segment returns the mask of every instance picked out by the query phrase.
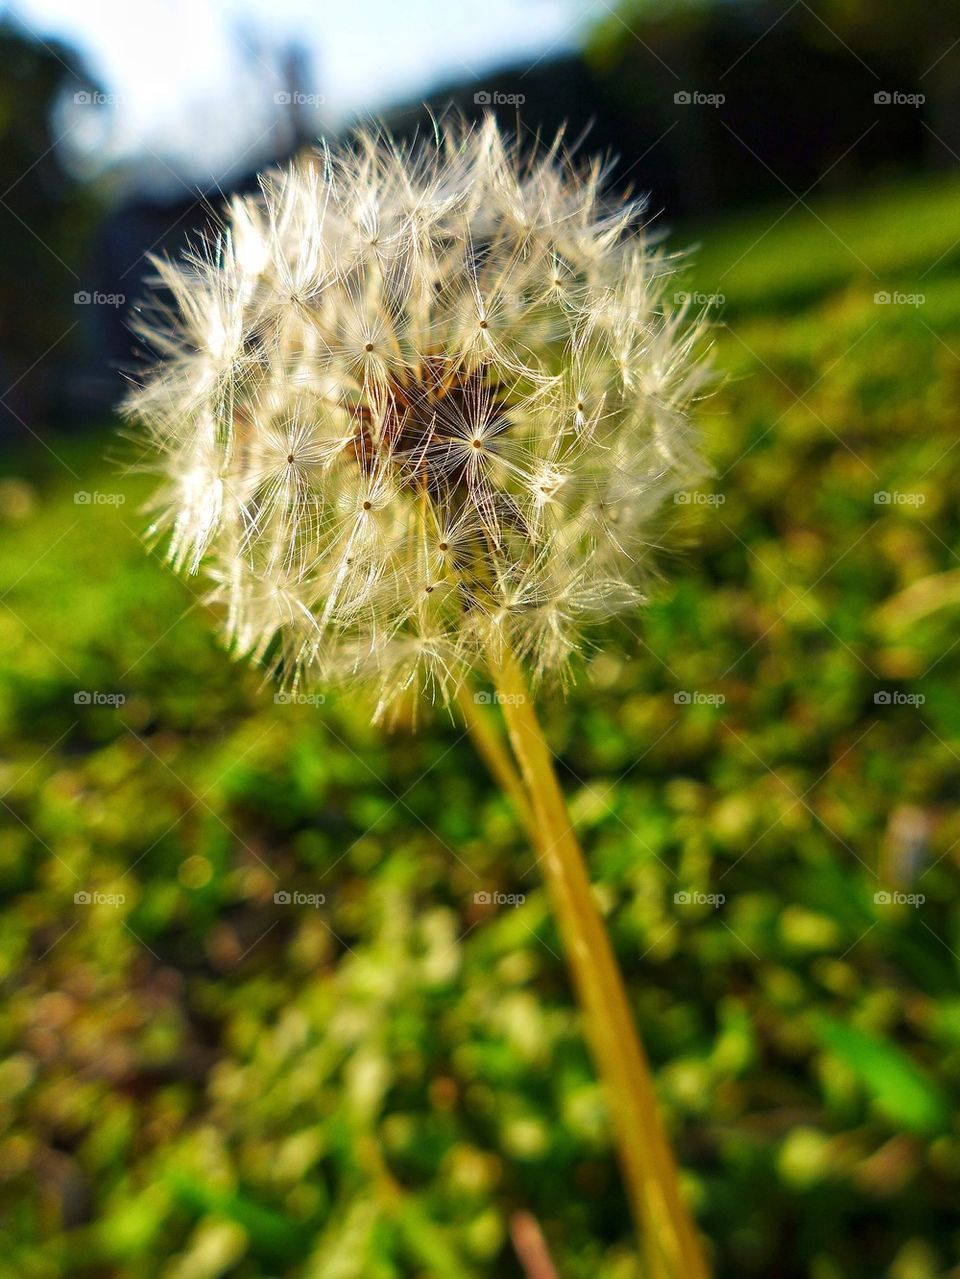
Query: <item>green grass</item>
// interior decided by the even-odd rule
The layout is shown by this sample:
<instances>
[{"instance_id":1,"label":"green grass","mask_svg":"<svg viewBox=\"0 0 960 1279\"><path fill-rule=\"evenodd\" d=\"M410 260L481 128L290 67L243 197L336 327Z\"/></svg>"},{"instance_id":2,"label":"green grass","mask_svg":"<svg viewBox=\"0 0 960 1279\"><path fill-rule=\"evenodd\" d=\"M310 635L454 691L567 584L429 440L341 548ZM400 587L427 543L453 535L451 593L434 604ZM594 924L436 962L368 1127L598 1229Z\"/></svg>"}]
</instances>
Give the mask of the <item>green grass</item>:
<instances>
[{"instance_id":1,"label":"green grass","mask_svg":"<svg viewBox=\"0 0 960 1279\"><path fill-rule=\"evenodd\" d=\"M217 649L203 605L139 547L143 481L105 467L106 434L19 458L0 488L0 753L3 1011L0 1025L0 1276L316 1276L320 1279L520 1275L507 1236L512 1212L538 1217L563 1279L624 1279L636 1273L626 1208L550 919L529 850L456 726L437 718L417 735L372 732L357 701L331 696L322 707L285 705ZM569 700L543 712L632 993L691 1196L724 1278L928 1279L956 1272L960 1142L953 1113L960 1088L957 873L960 718L955 608L892 631L876 611L911 582L957 566L960 366L960 184L943 180L797 208L763 236L778 210L696 231L704 246L688 287L726 295L716 354L729 379L704 412L715 470L711 503L688 503L660 597L627 633L604 637ZM878 290L924 294L922 305L876 305ZM520 907L478 904L476 892L523 894ZM75 703L79 690L124 696L122 706ZM74 502L77 491L123 495L123 505ZM275 903L276 891L325 896L320 905ZM380 1140L392 1179L380 1176L365 1141ZM76 892L123 895L118 904L75 903ZM677 902L678 892L723 896L720 904ZM894 891L923 896L919 905L875 900Z\"/></svg>"}]
</instances>

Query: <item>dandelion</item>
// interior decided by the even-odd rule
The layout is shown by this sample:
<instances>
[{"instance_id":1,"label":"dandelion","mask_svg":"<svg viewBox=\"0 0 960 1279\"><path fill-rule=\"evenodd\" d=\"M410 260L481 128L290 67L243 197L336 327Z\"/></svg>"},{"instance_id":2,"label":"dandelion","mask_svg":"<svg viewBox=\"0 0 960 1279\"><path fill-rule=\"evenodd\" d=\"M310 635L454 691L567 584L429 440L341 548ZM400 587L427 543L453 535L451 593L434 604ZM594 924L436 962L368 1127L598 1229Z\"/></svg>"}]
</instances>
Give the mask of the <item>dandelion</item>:
<instances>
[{"instance_id":1,"label":"dandelion","mask_svg":"<svg viewBox=\"0 0 960 1279\"><path fill-rule=\"evenodd\" d=\"M287 682L362 680L377 688L381 713L413 685L447 701L495 648L523 654L535 678L561 676L596 622L640 605L655 546L650 520L662 500L702 471L687 411L704 382L704 364L694 358L701 322L669 307L667 286L676 264L637 228L638 206L603 202L600 165L578 175L554 150L521 166L491 120L473 134L449 128L434 147L410 152L363 135L351 151L315 154L264 181L260 197L233 198L220 239L181 264L155 263L173 304L146 318L143 329L164 358L130 397L128 409L146 426L169 480L158 499L155 533L166 533L172 563L193 573L203 567L220 582L230 642L240 654L275 654ZM277 590L295 590L304 607L290 611L262 607Z\"/></svg>"},{"instance_id":2,"label":"dandelion","mask_svg":"<svg viewBox=\"0 0 960 1279\"><path fill-rule=\"evenodd\" d=\"M485 756L528 820L551 890L598 1061L610 1087L626 1170L655 1274L704 1275L620 981L529 697L528 681L564 680L597 623L640 607L657 548L654 520L665 499L704 473L689 411L706 383L701 317L671 306L668 287L677 264L642 228L640 203L605 198L601 163L578 169L557 145L524 161L488 118L481 127L439 126L432 144L407 148L367 132L336 154L322 149L263 179L259 195L233 198L221 235L177 263L155 262L168 301L142 313L141 332L161 357L126 403L164 471L150 530L178 569L207 575L232 650L269 666L289 685L356 682L374 689L380 718L414 690L461 708ZM520 775L464 691L478 672L498 685Z\"/></svg>"}]
</instances>

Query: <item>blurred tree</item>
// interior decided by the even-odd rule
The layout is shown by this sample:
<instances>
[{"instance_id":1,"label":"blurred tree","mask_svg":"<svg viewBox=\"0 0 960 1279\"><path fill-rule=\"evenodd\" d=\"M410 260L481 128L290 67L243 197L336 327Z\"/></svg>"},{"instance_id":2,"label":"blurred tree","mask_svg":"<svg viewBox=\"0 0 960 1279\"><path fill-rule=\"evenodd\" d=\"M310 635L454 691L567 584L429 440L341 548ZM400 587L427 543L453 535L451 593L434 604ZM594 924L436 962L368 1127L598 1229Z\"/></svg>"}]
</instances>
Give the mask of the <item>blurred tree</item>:
<instances>
[{"instance_id":1,"label":"blurred tree","mask_svg":"<svg viewBox=\"0 0 960 1279\"><path fill-rule=\"evenodd\" d=\"M955 106L960 62L960 10L954 0L929 0L922 6L905 5L899 0L808 0L796 7L787 0L774 4L764 0L623 0L598 26L593 38L598 48L623 44L626 29L669 23L690 33L717 15L730 20L735 10L752 11L763 22L778 23L797 9L796 18L809 34L824 42L832 36L847 43L855 54L894 57L902 63L905 73L914 79L930 79L930 88L937 98L942 91Z\"/></svg>"},{"instance_id":2,"label":"blurred tree","mask_svg":"<svg viewBox=\"0 0 960 1279\"><path fill-rule=\"evenodd\" d=\"M960 9L955 0L927 0L921 5L908 5L899 0L810 0L810 21L818 19L866 57L895 55L902 64L907 81L924 94L931 127L948 147L939 147L930 139L932 157L941 163L950 161L949 150L960 151ZM904 89L906 85L885 86Z\"/></svg>"},{"instance_id":3,"label":"blurred tree","mask_svg":"<svg viewBox=\"0 0 960 1279\"><path fill-rule=\"evenodd\" d=\"M94 198L64 169L53 119L55 105L69 85L72 92L88 82L76 53L60 45L40 43L12 22L0 25L0 62L5 70L0 82L0 362L0 429L33 431L57 404L61 379L53 372L69 347L70 334L77 318L74 295L84 287L75 267L93 223L96 207Z\"/></svg>"},{"instance_id":4,"label":"blurred tree","mask_svg":"<svg viewBox=\"0 0 960 1279\"><path fill-rule=\"evenodd\" d=\"M960 17L952 0L935 0L918 12L893 0L814 0L800 4L767 0L624 0L589 32L586 54L610 98L645 122L657 120L663 149L676 176L677 204L682 209L701 209L781 196L785 186L800 193L829 175L830 186L848 186L864 173L949 159L949 152L923 127L926 119L950 149L960 148L960 113L957 108ZM904 105L890 109L875 100L878 93L897 91L927 97L920 111ZM723 95L719 109L686 105L676 96L696 92Z\"/></svg>"}]
</instances>

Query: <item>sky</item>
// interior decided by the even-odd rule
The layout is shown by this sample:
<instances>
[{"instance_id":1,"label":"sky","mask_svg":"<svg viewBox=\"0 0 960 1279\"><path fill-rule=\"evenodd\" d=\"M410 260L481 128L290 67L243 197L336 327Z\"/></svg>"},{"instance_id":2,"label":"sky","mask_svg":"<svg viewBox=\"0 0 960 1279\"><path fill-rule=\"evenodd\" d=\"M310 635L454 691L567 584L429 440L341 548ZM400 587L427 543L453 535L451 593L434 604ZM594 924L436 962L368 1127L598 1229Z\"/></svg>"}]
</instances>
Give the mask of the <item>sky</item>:
<instances>
[{"instance_id":1,"label":"sky","mask_svg":"<svg viewBox=\"0 0 960 1279\"><path fill-rule=\"evenodd\" d=\"M107 98L98 102L66 103L59 126L88 171L136 157L162 174L165 167L197 181L269 155L284 117L273 97L285 84L278 74L277 48L294 38L309 50L312 64L307 105L318 132L393 102L427 94L433 86L461 78L482 80L483 74L503 64L529 65L573 45L591 8L598 17L604 0L409 0L16 0L1 7L43 40L57 37L78 48Z\"/></svg>"}]
</instances>

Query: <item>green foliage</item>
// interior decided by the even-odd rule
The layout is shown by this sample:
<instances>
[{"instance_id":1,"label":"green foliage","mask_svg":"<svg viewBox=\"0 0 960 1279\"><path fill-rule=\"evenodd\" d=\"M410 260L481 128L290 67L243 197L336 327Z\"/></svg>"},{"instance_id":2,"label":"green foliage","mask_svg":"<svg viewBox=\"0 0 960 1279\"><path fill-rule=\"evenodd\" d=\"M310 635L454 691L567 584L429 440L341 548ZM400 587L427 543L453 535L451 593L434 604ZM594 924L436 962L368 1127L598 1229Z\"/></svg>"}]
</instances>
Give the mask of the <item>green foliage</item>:
<instances>
[{"instance_id":1,"label":"green foliage","mask_svg":"<svg viewBox=\"0 0 960 1279\"><path fill-rule=\"evenodd\" d=\"M815 1024L820 1042L851 1070L880 1108L899 1126L920 1131L942 1131L948 1124L949 1110L941 1093L898 1047L832 1017L822 1016Z\"/></svg>"},{"instance_id":2,"label":"green foliage","mask_svg":"<svg viewBox=\"0 0 960 1279\"><path fill-rule=\"evenodd\" d=\"M368 728L366 707L331 695L323 705L288 705L217 650L203 603L144 554L135 538L146 481L105 467L106 440L49 441L56 454L15 459L1 488L0 721L3 793L0 1060L0 1276L363 1277L521 1274L507 1238L513 1211L538 1217L564 1279L625 1279L638 1271L605 1121L532 855L458 727L441 720L387 737ZM880 621L900 590L957 565L957 402L960 383L960 249L953 245L960 186L940 184L791 212L704 231L701 261L685 287L724 294L730 329L717 328L718 361L730 377L705 410L716 472L711 501L679 504L679 551L624 658L620 634L600 643L568 701L545 706L545 717L624 969L693 1200L722 1276L933 1279L954 1264L960 1145L953 1111L960 1087L957 868L960 744L955 607L948 603L893 631ZM921 305L875 303L878 291L925 294ZM79 490L125 496L124 505L73 500Z\"/></svg>"}]
</instances>

